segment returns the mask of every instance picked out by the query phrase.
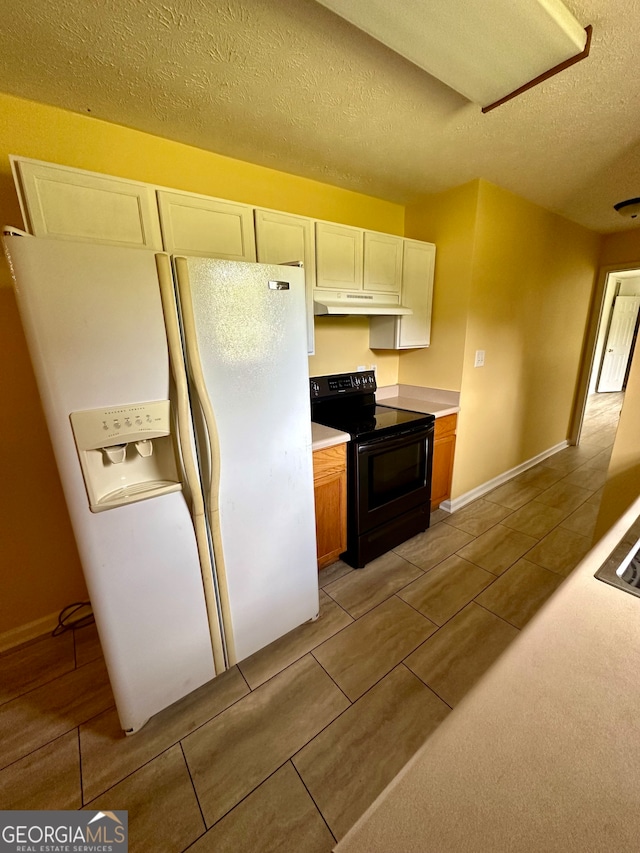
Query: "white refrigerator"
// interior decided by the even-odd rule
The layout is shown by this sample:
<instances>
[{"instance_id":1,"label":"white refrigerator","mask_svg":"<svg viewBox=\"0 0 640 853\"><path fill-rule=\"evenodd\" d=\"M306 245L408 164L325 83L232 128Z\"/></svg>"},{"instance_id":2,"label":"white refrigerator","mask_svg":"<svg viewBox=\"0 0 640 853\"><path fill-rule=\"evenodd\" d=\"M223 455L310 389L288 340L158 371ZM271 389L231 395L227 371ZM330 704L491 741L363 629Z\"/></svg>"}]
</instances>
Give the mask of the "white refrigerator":
<instances>
[{"instance_id":1,"label":"white refrigerator","mask_svg":"<svg viewBox=\"0 0 640 853\"><path fill-rule=\"evenodd\" d=\"M4 239L19 309L122 727L127 734L139 730L150 717L241 660L318 614L318 595L303 271L299 268L169 256L148 251L32 237L8 229Z\"/></svg>"}]
</instances>

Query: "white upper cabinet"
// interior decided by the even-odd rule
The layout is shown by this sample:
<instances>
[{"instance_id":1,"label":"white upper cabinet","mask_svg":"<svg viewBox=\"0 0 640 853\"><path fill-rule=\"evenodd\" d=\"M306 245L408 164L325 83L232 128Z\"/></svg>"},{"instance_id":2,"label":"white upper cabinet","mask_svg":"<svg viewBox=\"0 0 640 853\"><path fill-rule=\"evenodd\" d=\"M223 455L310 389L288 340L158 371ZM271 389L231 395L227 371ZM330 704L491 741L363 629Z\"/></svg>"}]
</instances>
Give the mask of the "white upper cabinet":
<instances>
[{"instance_id":1,"label":"white upper cabinet","mask_svg":"<svg viewBox=\"0 0 640 853\"><path fill-rule=\"evenodd\" d=\"M403 238L390 235L366 231L364 231L364 290L400 294L402 279Z\"/></svg>"},{"instance_id":2,"label":"white upper cabinet","mask_svg":"<svg viewBox=\"0 0 640 853\"><path fill-rule=\"evenodd\" d=\"M396 317L371 317L370 322L370 337L369 344L372 349L404 349L426 347L430 344L431 319L435 255L436 245L413 240L404 240L402 271L402 303L413 310L413 314Z\"/></svg>"},{"instance_id":3,"label":"white upper cabinet","mask_svg":"<svg viewBox=\"0 0 640 853\"><path fill-rule=\"evenodd\" d=\"M10 157L27 230L36 236L104 243L114 245L162 250L162 241L154 188L146 184L17 157Z\"/></svg>"},{"instance_id":4,"label":"white upper cabinet","mask_svg":"<svg viewBox=\"0 0 640 853\"><path fill-rule=\"evenodd\" d=\"M303 217L260 209L255 209L255 218L257 258L259 263L274 264L282 264L294 262L302 262L304 266L306 297L306 313L308 353L314 354L314 333L313 288L315 284L315 245L313 220Z\"/></svg>"},{"instance_id":5,"label":"white upper cabinet","mask_svg":"<svg viewBox=\"0 0 640 853\"><path fill-rule=\"evenodd\" d=\"M363 231L352 227L322 222L316 222L317 287L338 290L362 290L363 284Z\"/></svg>"},{"instance_id":6,"label":"white upper cabinet","mask_svg":"<svg viewBox=\"0 0 640 853\"><path fill-rule=\"evenodd\" d=\"M253 210L250 206L215 199L190 193L159 190L157 196L165 251L174 254L192 254L236 261L256 262Z\"/></svg>"}]
</instances>

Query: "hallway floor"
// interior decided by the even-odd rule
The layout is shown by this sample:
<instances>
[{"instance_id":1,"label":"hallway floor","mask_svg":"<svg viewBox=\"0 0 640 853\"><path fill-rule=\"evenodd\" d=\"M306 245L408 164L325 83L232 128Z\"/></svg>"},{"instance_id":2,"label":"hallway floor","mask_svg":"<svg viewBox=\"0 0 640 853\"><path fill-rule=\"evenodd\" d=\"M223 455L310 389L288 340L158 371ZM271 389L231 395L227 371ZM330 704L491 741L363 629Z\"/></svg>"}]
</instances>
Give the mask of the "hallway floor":
<instances>
[{"instance_id":1,"label":"hallway floor","mask_svg":"<svg viewBox=\"0 0 640 853\"><path fill-rule=\"evenodd\" d=\"M0 655L0 809L128 809L131 851L297 851L327 853L521 630L589 549L618 418L597 411L586 421L581 446L567 448L452 515L436 510L430 528L357 572L338 561L320 574L321 617L304 625L152 719L140 733L125 739L120 730L94 626L54 638L46 637Z\"/></svg>"}]
</instances>

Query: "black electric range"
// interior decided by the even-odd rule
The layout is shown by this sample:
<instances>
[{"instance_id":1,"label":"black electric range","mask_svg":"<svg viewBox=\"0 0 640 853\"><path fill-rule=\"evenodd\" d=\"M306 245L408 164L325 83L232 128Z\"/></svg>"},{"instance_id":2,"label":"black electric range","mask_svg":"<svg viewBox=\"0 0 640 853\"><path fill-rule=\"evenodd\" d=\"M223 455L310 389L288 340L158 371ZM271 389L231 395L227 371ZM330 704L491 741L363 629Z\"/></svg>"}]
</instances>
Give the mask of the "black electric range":
<instances>
[{"instance_id":1,"label":"black electric range","mask_svg":"<svg viewBox=\"0 0 640 853\"><path fill-rule=\"evenodd\" d=\"M434 415L375 404L376 381L373 370L353 373L314 377L310 379L312 421L349 433L351 439L347 446L347 549L341 558L357 568L427 528L430 520L430 502Z\"/></svg>"}]
</instances>

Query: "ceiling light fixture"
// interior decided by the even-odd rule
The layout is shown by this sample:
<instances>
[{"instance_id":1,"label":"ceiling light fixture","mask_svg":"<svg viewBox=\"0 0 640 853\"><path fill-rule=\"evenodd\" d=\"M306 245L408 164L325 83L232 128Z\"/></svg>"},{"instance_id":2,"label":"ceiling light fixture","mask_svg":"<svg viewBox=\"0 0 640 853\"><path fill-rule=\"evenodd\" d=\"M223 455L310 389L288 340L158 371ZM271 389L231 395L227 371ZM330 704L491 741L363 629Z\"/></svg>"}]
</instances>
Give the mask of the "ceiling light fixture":
<instances>
[{"instance_id":1,"label":"ceiling light fixture","mask_svg":"<svg viewBox=\"0 0 640 853\"><path fill-rule=\"evenodd\" d=\"M619 202L614 205L614 209L623 216L633 219L637 218L640 213L640 197L636 197Z\"/></svg>"},{"instance_id":2,"label":"ceiling light fixture","mask_svg":"<svg viewBox=\"0 0 640 853\"><path fill-rule=\"evenodd\" d=\"M588 55L591 28L584 29L560 0L494 0L488 5L485 0L404 0L392 3L387 0L317 0L323 5L472 101L481 105L484 112Z\"/></svg>"}]
</instances>

